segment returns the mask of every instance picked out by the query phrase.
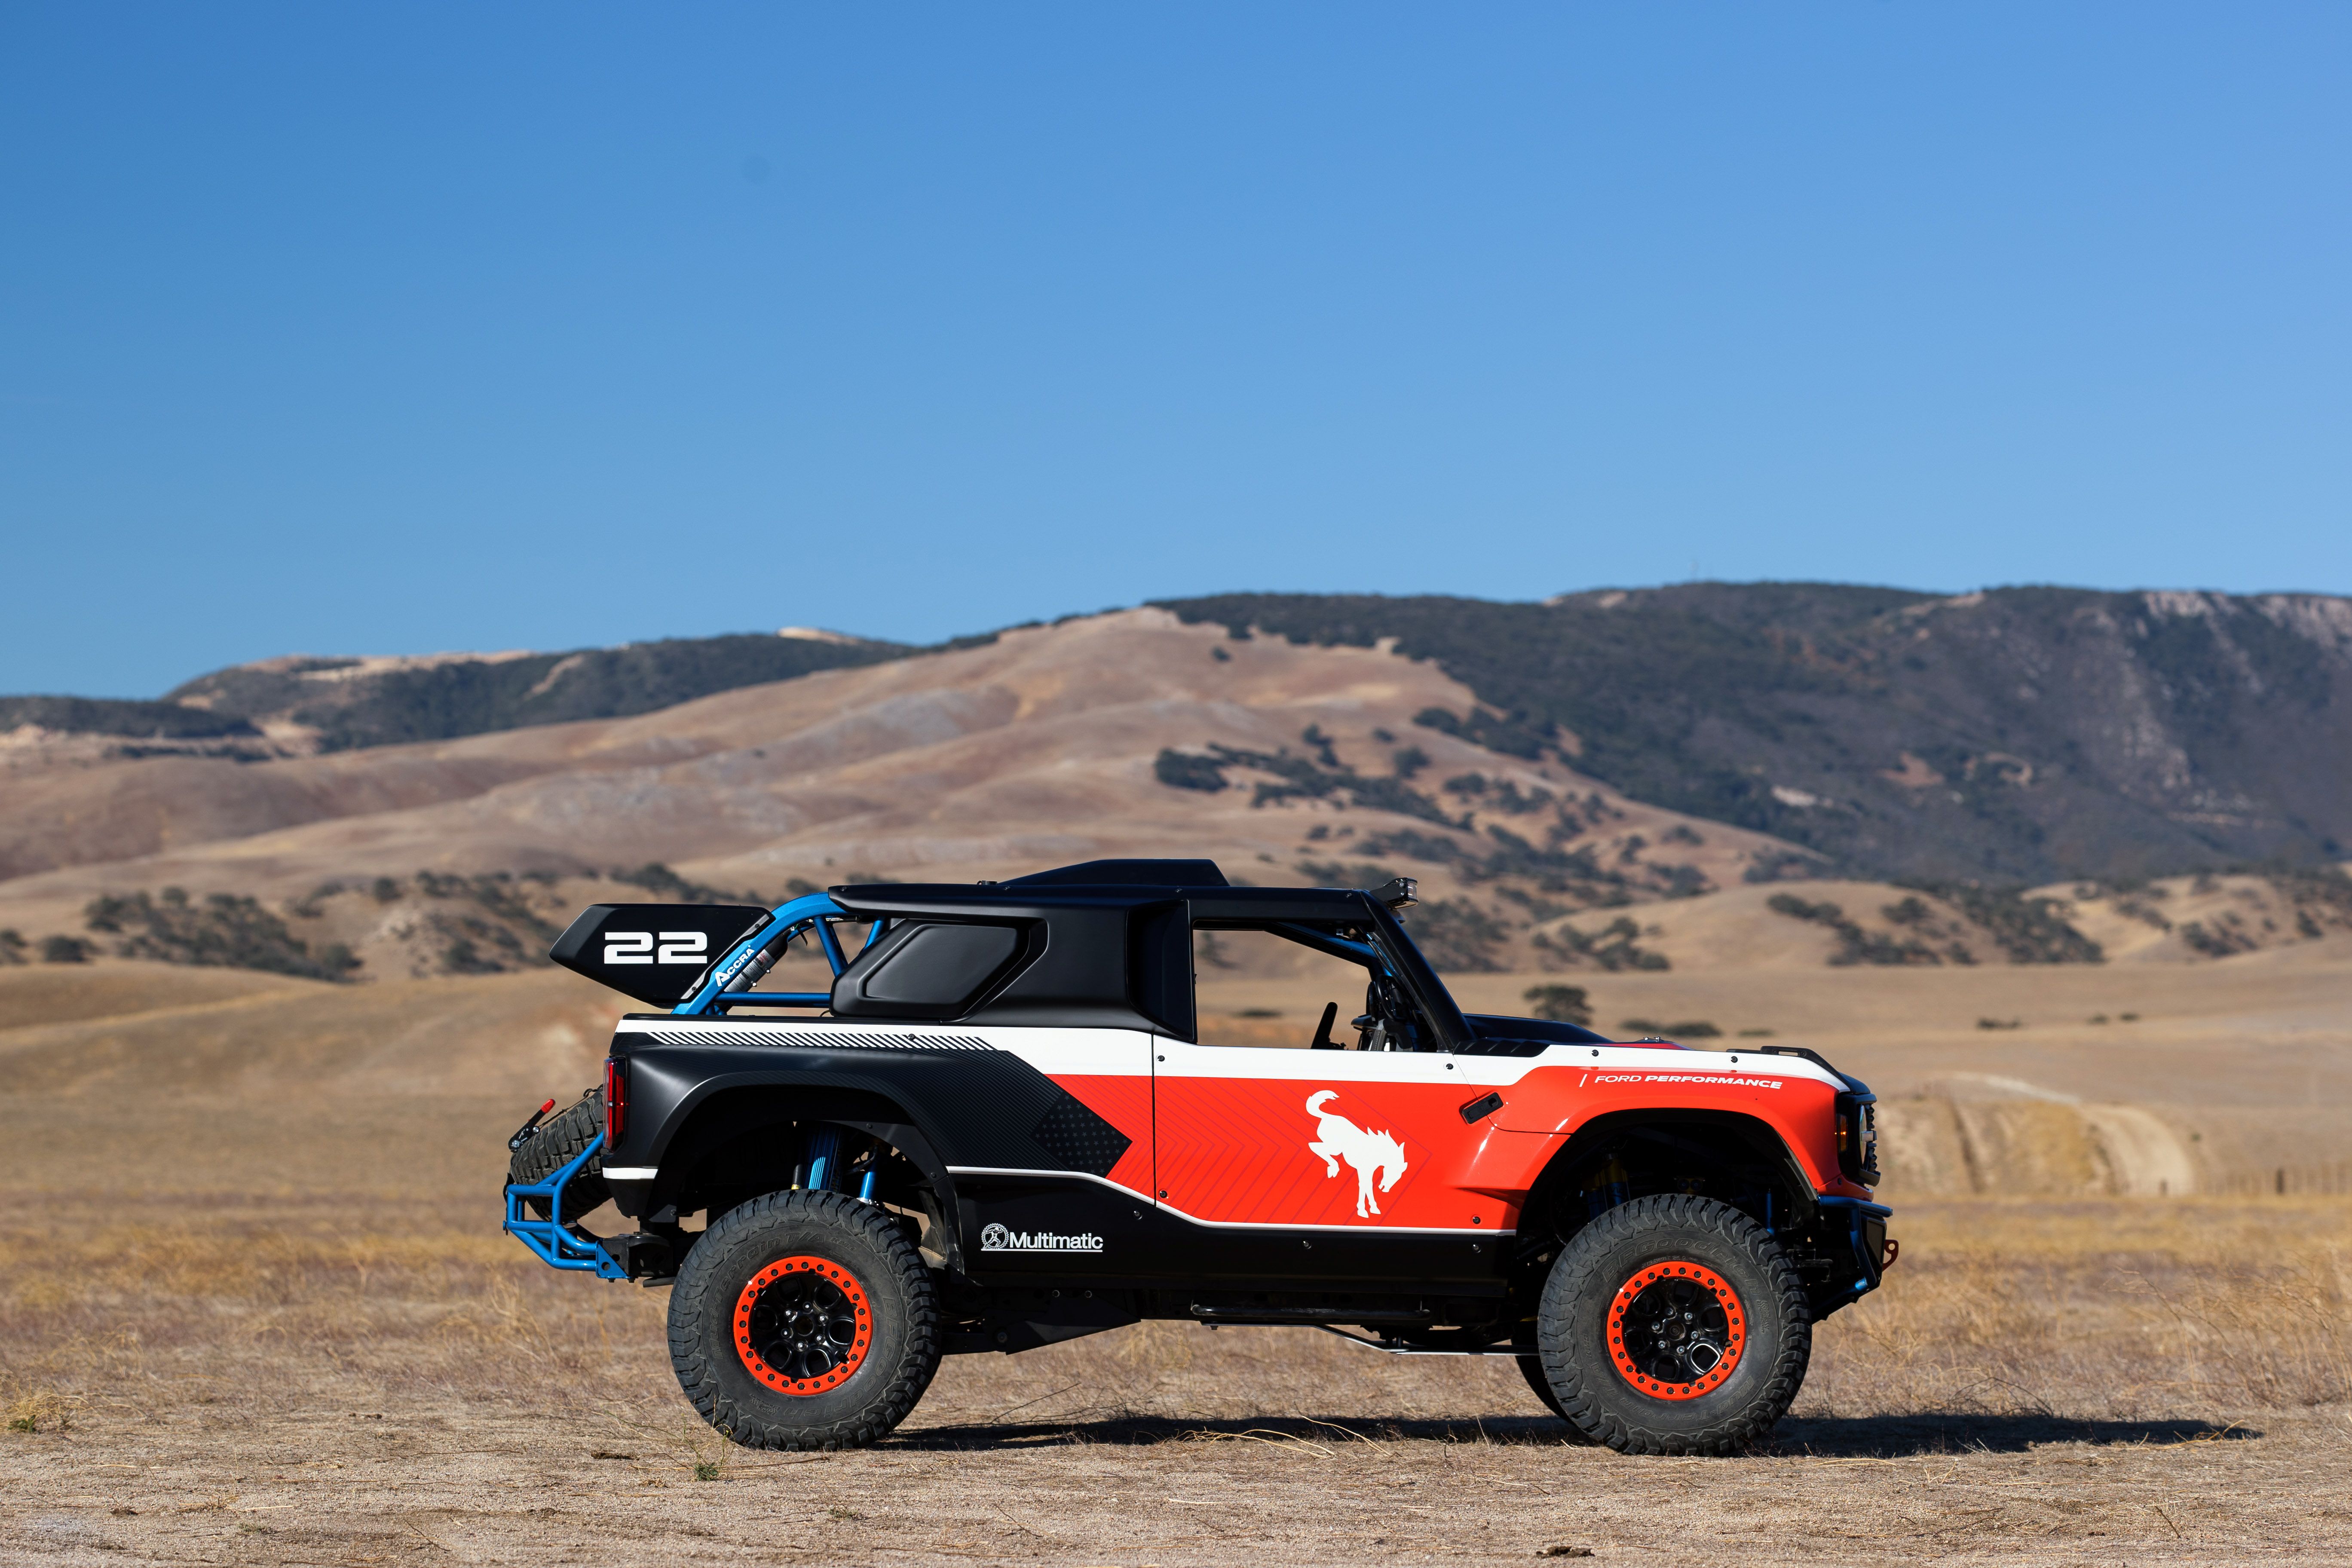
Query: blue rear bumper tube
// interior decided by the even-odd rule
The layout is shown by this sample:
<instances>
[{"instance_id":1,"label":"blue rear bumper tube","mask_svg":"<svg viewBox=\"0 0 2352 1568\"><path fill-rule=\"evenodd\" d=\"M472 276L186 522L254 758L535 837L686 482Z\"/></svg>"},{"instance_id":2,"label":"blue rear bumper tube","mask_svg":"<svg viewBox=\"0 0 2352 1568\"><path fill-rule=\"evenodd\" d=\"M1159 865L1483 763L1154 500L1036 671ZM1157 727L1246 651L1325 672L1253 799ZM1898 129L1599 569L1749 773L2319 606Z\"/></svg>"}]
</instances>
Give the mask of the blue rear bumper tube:
<instances>
[{"instance_id":1,"label":"blue rear bumper tube","mask_svg":"<svg viewBox=\"0 0 2352 1568\"><path fill-rule=\"evenodd\" d=\"M603 1279L625 1279L628 1272L595 1238L569 1223L562 1212L562 1194L567 1184L605 1144L601 1132L583 1152L547 1179L535 1184L509 1184L505 1187L506 1205L504 1230L517 1237L542 1260L556 1269L593 1273ZM543 1220L532 1217L524 1205L530 1198L544 1198L549 1204L549 1216Z\"/></svg>"}]
</instances>

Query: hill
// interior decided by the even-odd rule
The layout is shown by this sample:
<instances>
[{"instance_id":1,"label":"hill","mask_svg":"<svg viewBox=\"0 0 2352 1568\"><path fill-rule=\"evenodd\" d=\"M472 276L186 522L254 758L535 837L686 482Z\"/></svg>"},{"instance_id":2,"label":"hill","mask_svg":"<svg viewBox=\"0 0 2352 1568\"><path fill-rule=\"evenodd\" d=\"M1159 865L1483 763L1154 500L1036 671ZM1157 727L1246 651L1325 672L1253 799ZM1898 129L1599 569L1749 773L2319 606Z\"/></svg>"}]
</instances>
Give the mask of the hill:
<instances>
[{"instance_id":1,"label":"hill","mask_svg":"<svg viewBox=\"0 0 2352 1568\"><path fill-rule=\"evenodd\" d=\"M1584 592L1538 603L1330 595L1233 595L1161 602L1185 624L1224 627L1233 648L1258 632L1302 648L1385 648L1433 665L1467 694L1406 717L1419 726L1524 762L1549 757L1631 799L1777 837L1795 848L1788 871L2022 885L2084 877L2122 881L2272 860L2314 865L2352 853L2352 599L2016 587L1947 598L1881 586L1766 583ZM655 712L720 692L984 645L995 635L928 647L796 630L559 652L270 659L198 677L155 702L0 698L0 752L43 752L90 760L176 753L240 760L362 750Z\"/></svg>"},{"instance_id":2,"label":"hill","mask_svg":"<svg viewBox=\"0 0 2352 1568\"><path fill-rule=\"evenodd\" d=\"M1135 610L1008 632L986 645L744 688L641 715L251 763L215 756L18 758L0 813L0 926L198 952L237 947L304 970L338 943L363 958L366 975L469 966L530 945L583 879L658 860L710 887L768 891L870 871L948 879L1006 875L1101 854L1211 854L1254 881L1379 879L1402 869L1427 879L1426 939L1471 969L1527 963L1536 925L1583 909L1698 893L1807 859L1793 845L1631 801L1551 758L1528 762L1412 724L1415 713L1475 700L1434 667L1369 649L1232 642L1160 610ZM91 903L124 900L109 918L121 931L85 930Z\"/></svg>"},{"instance_id":3,"label":"hill","mask_svg":"<svg viewBox=\"0 0 2352 1568\"><path fill-rule=\"evenodd\" d=\"M483 973L530 963L570 910L626 886L772 895L866 874L994 878L1095 855L1210 854L1251 880L1371 884L1401 872L1424 880L1418 936L1452 972L1637 972L1754 963L1876 966L2215 960L2352 927L2352 885L2329 864L2352 831L2344 685L2352 601L2009 590L1946 600L1894 590L1801 584L1696 585L1509 605L1455 599L1244 595L1073 618L924 649L820 634L710 638L572 654L271 660L204 677L159 704L9 699L0 761L0 966L59 951L237 964L324 979Z\"/></svg>"},{"instance_id":4,"label":"hill","mask_svg":"<svg viewBox=\"0 0 2352 1568\"><path fill-rule=\"evenodd\" d=\"M621 717L657 710L724 690L905 657L919 650L894 643L791 628L776 636L740 634L552 653L517 652L371 658L288 656L224 668L186 682L153 702L44 697L0 698L0 733L28 726L59 734L111 736L184 743L168 749L195 752L219 751L222 741L257 742L267 733L276 752L329 752L457 737L577 720ZM247 745L247 758L269 754Z\"/></svg>"},{"instance_id":5,"label":"hill","mask_svg":"<svg viewBox=\"0 0 2352 1568\"><path fill-rule=\"evenodd\" d=\"M2343 858L2352 828L2352 599L2014 587L1946 598L1891 589L1804 584L1696 584L1660 589L1574 594L1536 605L1437 597L1242 595L1161 602L1183 620L1318 647L1384 647L1433 663L1476 694L1477 707L1423 715L1423 721L1526 758L1553 754L1633 798L1797 842L1855 875L2031 883L2080 877L2127 879L2273 858L2309 864Z\"/></svg>"}]
</instances>

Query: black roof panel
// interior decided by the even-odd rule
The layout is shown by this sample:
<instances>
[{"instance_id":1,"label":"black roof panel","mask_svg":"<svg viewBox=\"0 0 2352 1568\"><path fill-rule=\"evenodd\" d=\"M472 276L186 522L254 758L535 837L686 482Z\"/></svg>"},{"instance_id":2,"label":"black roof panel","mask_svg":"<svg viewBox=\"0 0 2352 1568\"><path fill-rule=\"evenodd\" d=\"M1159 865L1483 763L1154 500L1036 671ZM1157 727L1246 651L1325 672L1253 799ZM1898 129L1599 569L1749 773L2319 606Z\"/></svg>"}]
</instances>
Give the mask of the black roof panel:
<instances>
[{"instance_id":1,"label":"black roof panel","mask_svg":"<svg viewBox=\"0 0 2352 1568\"><path fill-rule=\"evenodd\" d=\"M1107 858L1075 864L1013 879L1002 885L1013 887L1080 885L1089 886L1223 887L1230 884L1214 861L1203 858Z\"/></svg>"}]
</instances>

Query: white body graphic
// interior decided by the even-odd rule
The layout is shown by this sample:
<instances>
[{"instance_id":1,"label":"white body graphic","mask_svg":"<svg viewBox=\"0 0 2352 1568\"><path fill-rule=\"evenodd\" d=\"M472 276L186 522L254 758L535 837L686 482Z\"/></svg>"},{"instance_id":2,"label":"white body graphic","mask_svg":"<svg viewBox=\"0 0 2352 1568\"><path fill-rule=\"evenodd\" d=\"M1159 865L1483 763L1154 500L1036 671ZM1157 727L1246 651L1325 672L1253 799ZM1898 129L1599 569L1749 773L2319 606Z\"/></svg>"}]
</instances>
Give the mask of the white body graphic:
<instances>
[{"instance_id":1,"label":"white body graphic","mask_svg":"<svg viewBox=\"0 0 2352 1568\"><path fill-rule=\"evenodd\" d=\"M1359 1217L1370 1217L1381 1213L1375 1198L1373 1178L1376 1172L1381 1174L1380 1192L1391 1192L1405 1172L1408 1160L1401 1144L1390 1132L1361 1130L1343 1117L1323 1110L1322 1104L1337 1097L1337 1091L1322 1090L1309 1097L1306 1102L1307 1113L1318 1119L1318 1138L1308 1145L1309 1152L1326 1161L1327 1179L1338 1176L1342 1157L1355 1170L1359 1189L1356 1212Z\"/></svg>"}]
</instances>

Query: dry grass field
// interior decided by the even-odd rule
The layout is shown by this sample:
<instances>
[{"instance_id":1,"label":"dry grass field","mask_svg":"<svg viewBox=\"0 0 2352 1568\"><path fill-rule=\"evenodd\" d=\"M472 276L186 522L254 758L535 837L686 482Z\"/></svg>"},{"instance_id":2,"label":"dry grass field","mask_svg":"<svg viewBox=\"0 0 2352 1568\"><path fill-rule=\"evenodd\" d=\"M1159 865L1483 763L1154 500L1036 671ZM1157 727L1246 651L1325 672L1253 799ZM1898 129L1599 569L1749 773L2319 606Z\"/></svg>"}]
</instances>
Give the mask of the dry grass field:
<instances>
[{"instance_id":1,"label":"dry grass field","mask_svg":"<svg viewBox=\"0 0 2352 1568\"><path fill-rule=\"evenodd\" d=\"M1905 1253L1885 1290L1822 1326L1808 1388L1771 1447L1736 1460L1635 1460L1567 1444L1506 1363L1378 1355L1309 1331L1146 1325L1014 1358L954 1358L898 1436L871 1452L823 1456L749 1455L717 1441L678 1398L660 1347L664 1293L554 1275L495 1230L504 1135L537 1099L587 1084L611 1010L587 984L553 973L340 988L239 974L113 964L1 972L0 1409L0 1563L1291 1563L1533 1560L1542 1554L1659 1563L2352 1561L2352 1200L2322 1196L1951 1195L1891 1191ZM1963 1019L1946 1058L2022 1048L1969 1026L1976 996L1864 998L1859 976L1848 1008ZM1970 1059L1947 1068L2066 1085L2073 1049L2053 1035L2041 1063ZM1748 994L1791 1040L1821 993ZM1880 1072L1939 1055L1933 1030L1885 1043ZM2150 1038L2187 1039L2199 1025L2147 1002ZM2063 990L2034 1004L2051 1020L2088 1010ZM1662 999L1595 987L1605 1007Z\"/></svg>"}]
</instances>

